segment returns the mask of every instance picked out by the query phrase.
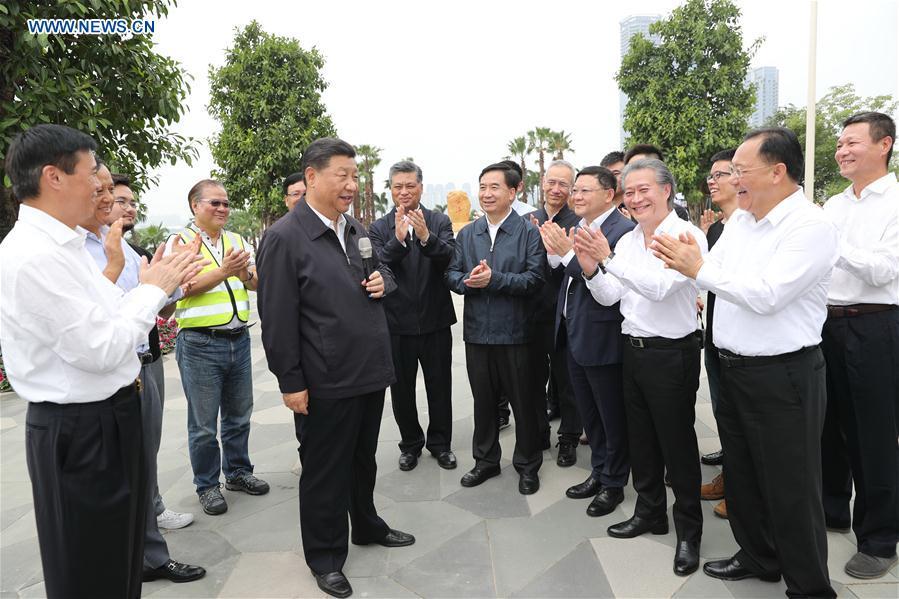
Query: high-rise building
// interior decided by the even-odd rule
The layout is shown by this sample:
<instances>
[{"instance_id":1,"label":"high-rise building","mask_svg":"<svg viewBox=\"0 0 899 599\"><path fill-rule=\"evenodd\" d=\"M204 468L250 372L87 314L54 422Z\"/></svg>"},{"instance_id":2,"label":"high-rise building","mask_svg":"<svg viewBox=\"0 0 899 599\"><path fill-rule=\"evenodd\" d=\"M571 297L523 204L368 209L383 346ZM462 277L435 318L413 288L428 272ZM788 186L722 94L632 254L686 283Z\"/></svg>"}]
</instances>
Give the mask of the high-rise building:
<instances>
[{"instance_id":1,"label":"high-rise building","mask_svg":"<svg viewBox=\"0 0 899 599\"><path fill-rule=\"evenodd\" d=\"M779 82L778 68L771 66L766 66L750 70L745 81L747 86L756 86L756 98L753 112L749 119L749 125L753 128L762 127L777 111L779 104L778 86Z\"/></svg>"},{"instance_id":2,"label":"high-rise building","mask_svg":"<svg viewBox=\"0 0 899 599\"><path fill-rule=\"evenodd\" d=\"M621 60L626 55L630 47L630 42L633 35L639 33L656 45L660 43L660 38L656 35L649 35L649 26L662 19L661 15L638 15L627 17L620 22L620 54ZM623 127L624 112L628 99L627 95L619 90L619 119L620 141L623 148L625 141L625 133Z\"/></svg>"}]
</instances>

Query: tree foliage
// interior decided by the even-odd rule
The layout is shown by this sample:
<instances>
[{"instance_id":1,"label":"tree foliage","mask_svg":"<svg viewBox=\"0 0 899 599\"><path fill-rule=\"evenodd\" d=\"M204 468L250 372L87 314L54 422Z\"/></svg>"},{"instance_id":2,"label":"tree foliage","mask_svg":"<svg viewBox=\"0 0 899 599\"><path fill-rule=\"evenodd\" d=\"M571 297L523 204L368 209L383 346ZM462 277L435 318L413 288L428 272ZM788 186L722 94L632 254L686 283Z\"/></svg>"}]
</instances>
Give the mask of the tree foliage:
<instances>
[{"instance_id":1,"label":"tree foliage","mask_svg":"<svg viewBox=\"0 0 899 599\"><path fill-rule=\"evenodd\" d=\"M382 199L377 197L374 191L374 169L380 164L382 148L366 144L355 146L360 185L358 189L362 192L361 203L358 203L359 197L358 190L354 199L354 214L367 228L375 218L377 204Z\"/></svg>"},{"instance_id":2,"label":"tree foliage","mask_svg":"<svg viewBox=\"0 0 899 599\"><path fill-rule=\"evenodd\" d=\"M251 209L235 209L230 212L227 224L227 229L240 235L255 248L258 246L258 242L263 230L261 218Z\"/></svg>"},{"instance_id":3,"label":"tree foliage","mask_svg":"<svg viewBox=\"0 0 899 599\"><path fill-rule=\"evenodd\" d=\"M79 2L41 2L18 0L1 0L0 5L0 170L11 140L16 134L36 124L47 123L64 124L89 134L97 141L100 152L115 170L130 174L137 193L156 181L149 173L163 163L183 160L190 164L197 154L194 140L170 132L170 128L184 113L183 103L189 91L188 77L177 62L154 52L151 35L107 35L29 34L27 24L28 19L53 18L87 19L92 18L156 19L166 15L174 0L94 0ZM0 171L3 182L3 200L0 206L0 236L4 236L16 218L7 177Z\"/></svg>"},{"instance_id":4,"label":"tree foliage","mask_svg":"<svg viewBox=\"0 0 899 599\"><path fill-rule=\"evenodd\" d=\"M814 197L816 201L823 202L831 196L842 191L849 183L841 177L835 158L836 143L842 128L843 121L851 115L865 111L876 111L892 115L896 114L899 104L893 97L885 95L863 98L856 94L853 84L849 83L844 85L832 87L825 96L818 100L816 106L815 157L814 180ZM789 105L781 108L769 121L767 125L787 127L796 133L804 150L806 142L806 108ZM893 171L897 166L897 157L895 151L892 163Z\"/></svg>"},{"instance_id":5,"label":"tree foliage","mask_svg":"<svg viewBox=\"0 0 899 599\"><path fill-rule=\"evenodd\" d=\"M158 246L165 242L169 236L169 230L160 223L155 225L150 225L132 230L132 240L137 244L146 249L154 254Z\"/></svg>"},{"instance_id":6,"label":"tree foliage","mask_svg":"<svg viewBox=\"0 0 899 599\"><path fill-rule=\"evenodd\" d=\"M320 97L327 84L320 73L325 61L317 49L304 50L298 40L266 33L254 20L242 30L236 31L232 47L226 51L225 64L219 68L209 67L211 94L209 113L221 123L221 130L211 141L211 152L219 168L214 175L223 182L237 208L253 208L261 217L265 227L287 211L282 200L280 184L284 177L298 169L303 150L317 138L334 135L334 128Z\"/></svg>"},{"instance_id":7,"label":"tree foliage","mask_svg":"<svg viewBox=\"0 0 899 599\"><path fill-rule=\"evenodd\" d=\"M688 200L699 201L708 159L714 152L737 145L747 130L747 120L752 111L755 92L744 84L750 60L762 40L757 40L744 50L740 21L740 11L731 0L687 0L684 4L674 9L669 17L650 25L650 33L658 35L661 40L658 47L641 35L634 35L616 78L620 88L629 98L624 115L624 128L631 142L656 144L665 152L666 162Z\"/></svg>"},{"instance_id":8,"label":"tree foliage","mask_svg":"<svg viewBox=\"0 0 899 599\"><path fill-rule=\"evenodd\" d=\"M553 131L545 127L536 127L527 133L528 147L528 152L536 152L539 176L539 180L542 180L545 173L545 156L552 148ZM545 199L545 195L541 185L539 188L539 196L538 207L542 209Z\"/></svg>"}]
</instances>

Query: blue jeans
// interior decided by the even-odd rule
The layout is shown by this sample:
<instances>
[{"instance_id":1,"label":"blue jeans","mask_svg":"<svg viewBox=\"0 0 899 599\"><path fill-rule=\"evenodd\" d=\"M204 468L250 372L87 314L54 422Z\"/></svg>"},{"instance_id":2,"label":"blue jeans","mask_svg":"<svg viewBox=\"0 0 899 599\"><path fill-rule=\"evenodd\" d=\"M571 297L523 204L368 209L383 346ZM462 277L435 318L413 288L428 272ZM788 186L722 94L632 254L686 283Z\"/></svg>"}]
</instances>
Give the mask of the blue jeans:
<instances>
[{"instance_id":1,"label":"blue jeans","mask_svg":"<svg viewBox=\"0 0 899 599\"><path fill-rule=\"evenodd\" d=\"M231 479L242 473L253 473L248 453L248 442L253 401L250 349L250 337L248 332L234 337L214 337L208 334L184 329L179 332L176 347L176 357L188 406L188 432L189 452L198 495L219 484L219 473L224 470L226 479ZM221 453L217 437L219 411L221 415Z\"/></svg>"}]
</instances>

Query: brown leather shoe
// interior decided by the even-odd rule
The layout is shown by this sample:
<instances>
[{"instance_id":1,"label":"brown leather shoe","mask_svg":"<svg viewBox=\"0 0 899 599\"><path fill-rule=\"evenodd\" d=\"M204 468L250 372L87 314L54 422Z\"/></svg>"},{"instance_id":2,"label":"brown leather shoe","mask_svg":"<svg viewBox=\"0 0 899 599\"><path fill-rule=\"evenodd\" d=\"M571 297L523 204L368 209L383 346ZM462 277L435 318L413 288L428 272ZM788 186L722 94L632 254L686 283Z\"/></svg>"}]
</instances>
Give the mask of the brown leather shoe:
<instances>
[{"instance_id":1,"label":"brown leather shoe","mask_svg":"<svg viewBox=\"0 0 899 599\"><path fill-rule=\"evenodd\" d=\"M714 514L717 516L724 519L728 519L726 504L726 500L721 500L713 509Z\"/></svg>"},{"instance_id":2,"label":"brown leather shoe","mask_svg":"<svg viewBox=\"0 0 899 599\"><path fill-rule=\"evenodd\" d=\"M721 500L724 496L724 482L722 474L717 474L710 483L703 484L701 487L701 499L706 500Z\"/></svg>"}]
</instances>

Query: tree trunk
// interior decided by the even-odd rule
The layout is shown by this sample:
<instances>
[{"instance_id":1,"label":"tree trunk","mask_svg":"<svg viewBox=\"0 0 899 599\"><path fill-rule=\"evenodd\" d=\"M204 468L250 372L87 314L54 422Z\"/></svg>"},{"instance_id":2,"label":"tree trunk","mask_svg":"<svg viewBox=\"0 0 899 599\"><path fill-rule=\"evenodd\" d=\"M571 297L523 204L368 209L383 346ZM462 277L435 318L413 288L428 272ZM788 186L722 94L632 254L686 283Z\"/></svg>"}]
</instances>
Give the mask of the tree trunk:
<instances>
[{"instance_id":1,"label":"tree trunk","mask_svg":"<svg viewBox=\"0 0 899 599\"><path fill-rule=\"evenodd\" d=\"M522 201L528 204L529 192L526 181L527 177L526 158L525 154L520 157L520 166L522 171L523 193Z\"/></svg>"}]
</instances>

